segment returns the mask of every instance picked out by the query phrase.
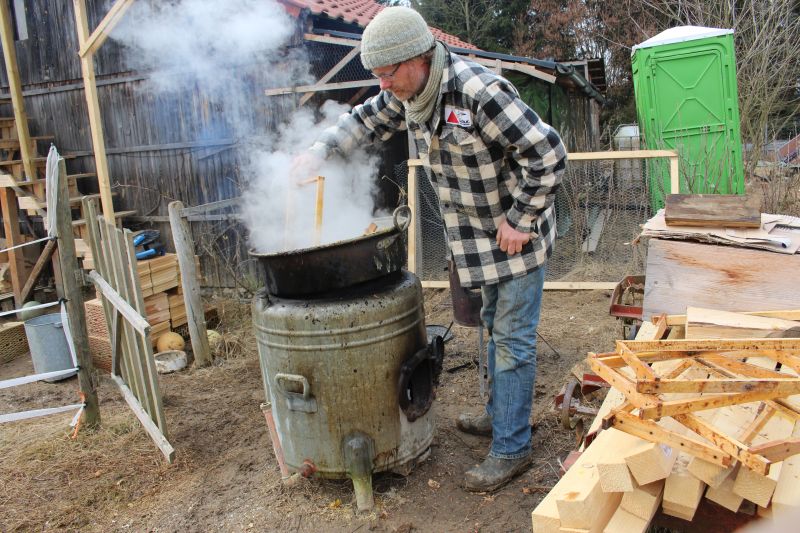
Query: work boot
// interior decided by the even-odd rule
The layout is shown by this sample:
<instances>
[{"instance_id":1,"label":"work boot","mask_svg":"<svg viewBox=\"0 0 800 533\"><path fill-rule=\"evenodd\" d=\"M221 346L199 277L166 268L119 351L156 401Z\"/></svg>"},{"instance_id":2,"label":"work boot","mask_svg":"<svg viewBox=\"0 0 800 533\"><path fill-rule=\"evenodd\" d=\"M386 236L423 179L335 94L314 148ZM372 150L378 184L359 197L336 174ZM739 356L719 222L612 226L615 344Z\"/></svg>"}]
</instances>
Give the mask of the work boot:
<instances>
[{"instance_id":1,"label":"work boot","mask_svg":"<svg viewBox=\"0 0 800 533\"><path fill-rule=\"evenodd\" d=\"M501 487L526 470L530 467L532 460L532 454L529 454L523 457L514 459L498 458L489 456L479 465L466 472L465 477L465 489L472 492L491 492Z\"/></svg>"},{"instance_id":2,"label":"work boot","mask_svg":"<svg viewBox=\"0 0 800 533\"><path fill-rule=\"evenodd\" d=\"M456 422L457 428L463 432L474 435L492 437L492 420L486 412L484 412L479 415L461 414Z\"/></svg>"}]
</instances>

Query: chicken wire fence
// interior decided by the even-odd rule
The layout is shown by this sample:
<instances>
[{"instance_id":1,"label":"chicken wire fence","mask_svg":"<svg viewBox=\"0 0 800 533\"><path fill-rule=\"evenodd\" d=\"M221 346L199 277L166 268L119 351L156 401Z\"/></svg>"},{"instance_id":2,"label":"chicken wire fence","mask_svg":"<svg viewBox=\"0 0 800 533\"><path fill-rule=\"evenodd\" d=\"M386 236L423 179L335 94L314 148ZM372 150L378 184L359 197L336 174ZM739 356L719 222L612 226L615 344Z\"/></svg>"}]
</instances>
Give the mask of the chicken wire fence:
<instances>
[{"instance_id":1,"label":"chicken wire fence","mask_svg":"<svg viewBox=\"0 0 800 533\"><path fill-rule=\"evenodd\" d=\"M547 264L547 281L576 282L619 282L625 275L644 274L644 247L633 244L643 224L651 215L646 161L638 159L608 161L573 161L569 163L556 197L557 238L553 254ZM446 281L448 252L443 223L434 189L423 168L416 167L417 186L416 249L417 274L425 281ZM395 166L395 180L407 191L408 168L405 163Z\"/></svg>"}]
</instances>

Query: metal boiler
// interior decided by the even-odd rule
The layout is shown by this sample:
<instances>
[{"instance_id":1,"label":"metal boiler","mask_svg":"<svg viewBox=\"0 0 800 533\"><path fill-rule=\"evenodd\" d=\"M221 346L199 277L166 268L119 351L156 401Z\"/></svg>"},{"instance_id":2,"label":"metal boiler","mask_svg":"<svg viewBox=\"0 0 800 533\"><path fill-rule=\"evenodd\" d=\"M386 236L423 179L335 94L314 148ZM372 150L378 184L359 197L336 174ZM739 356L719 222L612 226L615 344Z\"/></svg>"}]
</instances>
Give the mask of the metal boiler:
<instances>
[{"instance_id":1,"label":"metal boiler","mask_svg":"<svg viewBox=\"0 0 800 533\"><path fill-rule=\"evenodd\" d=\"M434 396L443 354L442 337L427 341L421 284L414 274L398 270L366 282L320 294L297 297L276 296L264 289L253 301L252 312L263 379L278 442L287 470L333 478L352 478L359 510L369 510L373 504L371 475L376 472L391 471L406 474L428 455L435 423L430 409Z\"/></svg>"}]
</instances>

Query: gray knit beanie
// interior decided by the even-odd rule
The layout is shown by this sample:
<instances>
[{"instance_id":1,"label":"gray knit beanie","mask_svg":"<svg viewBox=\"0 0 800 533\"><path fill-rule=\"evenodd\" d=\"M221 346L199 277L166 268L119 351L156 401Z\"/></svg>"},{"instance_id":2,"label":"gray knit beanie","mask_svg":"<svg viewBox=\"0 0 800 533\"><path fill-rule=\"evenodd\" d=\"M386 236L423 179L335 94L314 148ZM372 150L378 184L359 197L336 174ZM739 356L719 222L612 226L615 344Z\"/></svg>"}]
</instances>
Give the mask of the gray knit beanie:
<instances>
[{"instance_id":1,"label":"gray knit beanie","mask_svg":"<svg viewBox=\"0 0 800 533\"><path fill-rule=\"evenodd\" d=\"M417 56L431 49L434 44L434 38L424 19L418 12L410 8L399 6L384 8L365 28L361 42L361 62L367 70L395 64L402 62Z\"/></svg>"}]
</instances>

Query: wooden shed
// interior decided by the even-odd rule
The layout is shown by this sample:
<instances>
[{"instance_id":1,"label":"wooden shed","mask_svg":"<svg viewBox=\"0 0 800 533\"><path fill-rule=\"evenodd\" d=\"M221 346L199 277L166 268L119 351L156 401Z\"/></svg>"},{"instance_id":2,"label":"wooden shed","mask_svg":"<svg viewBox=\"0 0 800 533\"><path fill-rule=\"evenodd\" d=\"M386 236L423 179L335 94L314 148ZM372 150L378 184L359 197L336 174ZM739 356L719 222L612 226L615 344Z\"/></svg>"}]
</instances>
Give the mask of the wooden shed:
<instances>
[{"instance_id":1,"label":"wooden shed","mask_svg":"<svg viewBox=\"0 0 800 533\"><path fill-rule=\"evenodd\" d=\"M326 0L276 0L294 22L292 36L279 53L268 56L254 56L249 63L221 65L218 76L237 81L250 105L245 124L229 121L240 101L232 102L221 92L210 93L195 82L165 93L149 90L154 73L138 64L112 30L123 25L138 2L156 4L147 0L38 0L34 2L6 1L6 66L0 73L0 117L7 117L0 141L20 136L14 129L13 86L9 82L9 65L16 64L22 109L27 121L29 154L11 144L4 153L4 171L22 180L36 178L24 170L27 158L32 169L51 141L66 159L76 194L106 194L125 227L159 229L167 247L171 247L167 204L176 199L191 207L240 197L246 177L242 175L242 162L263 136L273 133L300 106L319 106L326 98L354 104L377 92L377 82L362 68L357 53L361 31L382 6L371 0L334 1ZM434 34L452 49L500 71L514 80L529 103L564 133L570 149L592 149L597 145L599 105L603 100L585 65L572 65L484 52L434 28ZM201 263L205 287L252 286L257 270L248 256L245 229L231 216L198 214L190 218ZM299 54L309 58L312 82L304 86L276 84L276 71L290 71ZM406 139L396 139L385 152L387 168L407 158ZM21 209L22 233L36 233L38 216L35 210ZM101 150L90 126L90 115L102 127ZM3 203L5 232L16 227ZM15 61L10 62L8 47L13 48ZM86 80L97 87L86 91ZM23 271L33 264L21 262Z\"/></svg>"}]
</instances>

